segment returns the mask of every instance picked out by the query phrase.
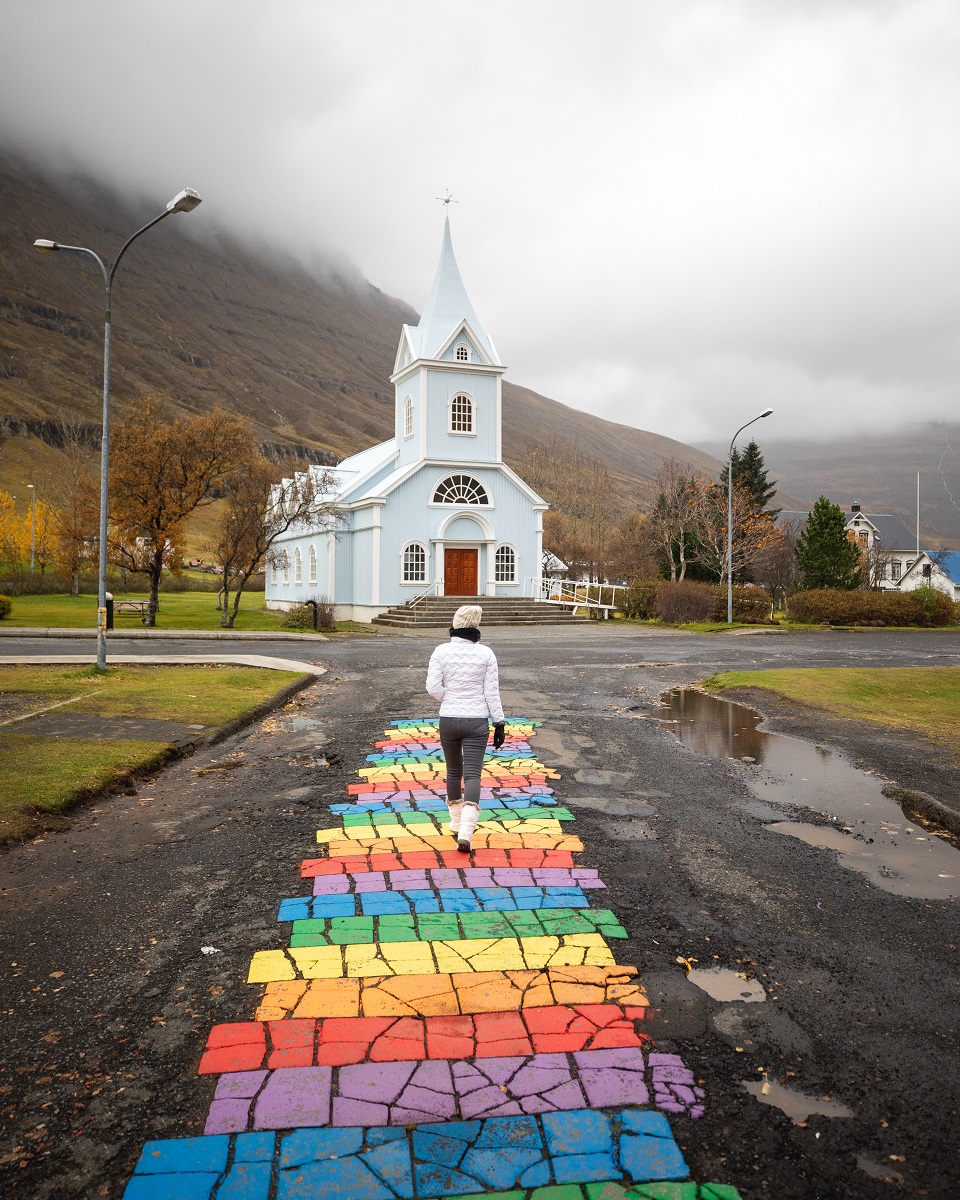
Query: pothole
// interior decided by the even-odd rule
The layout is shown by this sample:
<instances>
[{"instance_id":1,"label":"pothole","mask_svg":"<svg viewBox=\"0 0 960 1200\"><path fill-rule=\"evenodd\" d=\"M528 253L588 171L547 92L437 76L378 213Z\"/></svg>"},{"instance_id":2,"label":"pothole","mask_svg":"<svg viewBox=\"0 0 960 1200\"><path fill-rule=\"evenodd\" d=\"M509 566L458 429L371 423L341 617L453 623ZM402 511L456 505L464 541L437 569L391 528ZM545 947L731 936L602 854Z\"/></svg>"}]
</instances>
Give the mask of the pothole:
<instances>
[{"instance_id":1,"label":"pothole","mask_svg":"<svg viewBox=\"0 0 960 1200\"><path fill-rule=\"evenodd\" d=\"M261 731L268 734L281 733L293 733L319 729L323 726L321 721L313 717L299 714L294 715L286 714L268 718L261 723Z\"/></svg>"},{"instance_id":2,"label":"pothole","mask_svg":"<svg viewBox=\"0 0 960 1200\"><path fill-rule=\"evenodd\" d=\"M765 1078L760 1080L742 1082L741 1087L762 1103L778 1108L792 1119L794 1124L801 1125L812 1115L823 1115L833 1118L852 1118L855 1114L849 1107L828 1097L817 1097L808 1095Z\"/></svg>"},{"instance_id":3,"label":"pothole","mask_svg":"<svg viewBox=\"0 0 960 1200\"><path fill-rule=\"evenodd\" d=\"M925 899L945 899L960 896L960 852L935 834L907 819L898 805L882 793L884 779L854 767L838 753L795 737L760 730L761 716L749 707L687 687L663 693L660 704L635 711L664 724L691 752L715 758L737 759L745 764L747 785L764 807L753 812L775 832L795 837L812 846L838 852L841 864L864 875L877 886L894 894ZM798 809L808 809L822 818L819 824L794 819Z\"/></svg>"},{"instance_id":4,"label":"pothole","mask_svg":"<svg viewBox=\"0 0 960 1200\"><path fill-rule=\"evenodd\" d=\"M767 999L763 986L756 980L751 980L744 975L731 969L723 968L693 968L687 972L687 979L709 995L714 1000L724 1002L761 1002Z\"/></svg>"}]
</instances>

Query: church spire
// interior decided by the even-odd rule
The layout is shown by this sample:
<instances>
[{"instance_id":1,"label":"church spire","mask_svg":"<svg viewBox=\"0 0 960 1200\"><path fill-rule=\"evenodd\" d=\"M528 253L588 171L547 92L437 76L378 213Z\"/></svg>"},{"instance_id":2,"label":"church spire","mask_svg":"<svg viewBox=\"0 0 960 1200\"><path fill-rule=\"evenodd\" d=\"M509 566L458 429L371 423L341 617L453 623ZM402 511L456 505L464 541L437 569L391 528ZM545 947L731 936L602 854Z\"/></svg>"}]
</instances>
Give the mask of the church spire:
<instances>
[{"instance_id":1,"label":"church spire","mask_svg":"<svg viewBox=\"0 0 960 1200\"><path fill-rule=\"evenodd\" d=\"M454 254L450 230L449 217L445 216L441 255L432 289L419 323L415 330L411 331L416 342L415 358L436 358L455 330L464 322L468 324L472 334L492 363L500 364L493 344L481 326L467 295Z\"/></svg>"}]
</instances>

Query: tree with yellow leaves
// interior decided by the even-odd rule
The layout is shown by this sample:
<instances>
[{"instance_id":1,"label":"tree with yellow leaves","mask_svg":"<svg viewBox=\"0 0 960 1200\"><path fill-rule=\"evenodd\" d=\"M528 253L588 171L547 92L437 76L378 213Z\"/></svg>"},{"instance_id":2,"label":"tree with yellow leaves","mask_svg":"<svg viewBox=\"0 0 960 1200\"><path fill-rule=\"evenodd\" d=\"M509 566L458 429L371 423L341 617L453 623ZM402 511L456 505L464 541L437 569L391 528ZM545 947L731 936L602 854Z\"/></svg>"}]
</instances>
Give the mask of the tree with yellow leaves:
<instances>
[{"instance_id":1,"label":"tree with yellow leaves","mask_svg":"<svg viewBox=\"0 0 960 1200\"><path fill-rule=\"evenodd\" d=\"M149 577L149 596L144 625L155 626L161 580L166 564L176 568L183 550L186 519L201 506L213 502L231 474L251 459L254 437L246 421L219 409L193 416L171 417L156 398L147 397L118 424L111 449L110 484L110 548L112 560L129 569L145 570Z\"/></svg>"}]
</instances>

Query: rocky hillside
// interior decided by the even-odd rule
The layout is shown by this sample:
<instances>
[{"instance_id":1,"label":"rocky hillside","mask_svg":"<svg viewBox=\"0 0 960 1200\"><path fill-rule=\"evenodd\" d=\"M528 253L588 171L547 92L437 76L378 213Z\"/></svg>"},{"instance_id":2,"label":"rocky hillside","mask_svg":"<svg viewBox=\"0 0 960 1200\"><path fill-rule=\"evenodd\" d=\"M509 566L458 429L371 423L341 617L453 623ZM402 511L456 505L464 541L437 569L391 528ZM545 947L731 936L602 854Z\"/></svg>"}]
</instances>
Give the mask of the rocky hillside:
<instances>
[{"instance_id":1,"label":"rocky hillside","mask_svg":"<svg viewBox=\"0 0 960 1200\"><path fill-rule=\"evenodd\" d=\"M418 318L408 305L381 293L349 268L318 265L313 271L277 254L216 235L214 214L202 208L193 216L173 216L134 245L122 263L114 289L112 391L118 412L148 391L160 391L185 410L196 411L220 404L250 418L261 441L289 453L324 459L345 456L393 434L393 392L389 381L401 324ZM102 285L95 263L73 254L41 255L31 245L37 236L90 247L112 257L127 235L160 211L158 205L124 200L90 180L55 176L7 156L0 158L0 431L20 436L17 463L34 453L48 459L61 421L98 426L102 359ZM708 454L663 437L592 417L514 384L504 384L504 443L508 463L522 473L527 456L537 446L560 434L608 464L624 502L646 494L661 458L674 456L709 471L719 466Z\"/></svg>"}]
</instances>

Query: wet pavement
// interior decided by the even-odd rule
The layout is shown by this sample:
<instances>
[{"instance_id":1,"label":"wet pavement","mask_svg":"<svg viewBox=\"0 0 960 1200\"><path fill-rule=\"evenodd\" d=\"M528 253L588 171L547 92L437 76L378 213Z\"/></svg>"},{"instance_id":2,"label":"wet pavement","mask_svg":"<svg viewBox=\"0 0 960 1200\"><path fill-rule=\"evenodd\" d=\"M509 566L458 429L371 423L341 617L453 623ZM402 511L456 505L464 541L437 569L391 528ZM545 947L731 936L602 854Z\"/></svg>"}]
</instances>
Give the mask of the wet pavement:
<instances>
[{"instance_id":1,"label":"wet pavement","mask_svg":"<svg viewBox=\"0 0 960 1200\"><path fill-rule=\"evenodd\" d=\"M507 711L544 722L531 742L575 824L559 823L583 844L574 861L607 887L583 889L578 911L608 911L626 935L606 942L617 964L636 965L648 1012L636 1029L654 1041L656 1054L678 1056L704 1094L703 1115L663 1113L693 1181L723 1181L745 1197L955 1197L959 1187L953 1132L959 1107L957 901L896 895L838 861L837 854L770 829L785 807L754 787L760 765L687 750L665 726L624 716L631 707L728 666L925 663L957 652L956 636L812 635L805 644L781 637L632 637L586 628L573 632L492 630ZM246 983L253 956L292 953L290 926L276 924L279 903L313 893L296 868L308 844L327 862L315 832L346 820L337 810L389 721L430 711L421 688L432 637L391 636L329 642L320 656L331 673L267 722L171 768L132 795L109 798L82 812L72 828L7 854L0 914L5 953L2 1177L5 1197L121 1196L146 1141L202 1136L218 1089L217 1076L197 1073L212 1028L251 1023L251 998L270 985ZM558 1118L591 1111L610 1118L590 1134L609 1163L623 1162L622 1100L611 1108L598 1093L585 1109L557 1109ZM917 772L924 757L901 741L871 743L886 775L891 754ZM572 887L572 875L564 883L491 881L494 889ZM479 901L484 883L462 877L460 891ZM829 807L804 811L826 830ZM728 983L728 1000L698 986ZM533 1115L538 1137L548 1138L546 1117ZM518 932L504 954L526 953ZM788 1099L810 1107L800 1124ZM585 1066L566 1060L572 1083ZM482 1086L513 1088L512 1077Z\"/></svg>"},{"instance_id":2,"label":"wet pavement","mask_svg":"<svg viewBox=\"0 0 960 1200\"><path fill-rule=\"evenodd\" d=\"M841 864L865 874L873 883L896 894L921 898L957 898L960 894L960 864L957 850L929 830L907 819L899 805L883 794L883 778L855 767L838 752L802 739L762 730L760 714L745 705L689 688L666 691L657 706L646 706L628 715L642 715L668 727L692 753L724 759L734 759L749 765L744 781L762 804L748 804L745 810L777 831L800 839L808 844L837 852ZM804 816L825 819L828 823L811 824Z\"/></svg>"}]
</instances>

